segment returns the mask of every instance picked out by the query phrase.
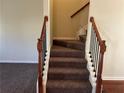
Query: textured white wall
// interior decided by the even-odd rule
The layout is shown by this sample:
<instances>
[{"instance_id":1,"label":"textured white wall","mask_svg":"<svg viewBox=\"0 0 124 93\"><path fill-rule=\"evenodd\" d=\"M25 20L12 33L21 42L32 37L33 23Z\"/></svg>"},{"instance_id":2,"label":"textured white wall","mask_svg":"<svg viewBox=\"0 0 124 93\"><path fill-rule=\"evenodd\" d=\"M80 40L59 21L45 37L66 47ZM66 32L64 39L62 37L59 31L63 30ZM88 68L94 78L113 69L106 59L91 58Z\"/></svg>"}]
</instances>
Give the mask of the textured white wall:
<instances>
[{"instance_id":1,"label":"textured white wall","mask_svg":"<svg viewBox=\"0 0 124 93\"><path fill-rule=\"evenodd\" d=\"M43 0L43 14L44 16L48 16L47 29L47 40L48 50L49 50L52 44L52 24L53 18L52 20L53 15L52 12L53 8L52 10L53 6L53 0Z\"/></svg>"},{"instance_id":2,"label":"textured white wall","mask_svg":"<svg viewBox=\"0 0 124 93\"><path fill-rule=\"evenodd\" d=\"M2 28L2 0L0 0L0 54L1 52L1 44L2 40L1 42L2 37L1 39L2 35L2 30L1 32Z\"/></svg>"},{"instance_id":3,"label":"textured white wall","mask_svg":"<svg viewBox=\"0 0 124 93\"><path fill-rule=\"evenodd\" d=\"M52 45L53 41L52 43L53 35L53 0L50 0L50 33L51 45Z\"/></svg>"},{"instance_id":4,"label":"textured white wall","mask_svg":"<svg viewBox=\"0 0 124 93\"><path fill-rule=\"evenodd\" d=\"M1 17L2 15L2 30L0 30L0 35L2 32L2 37L0 37L0 38L2 42L0 46L1 46L0 53L0 62L33 62L37 60L37 52L36 47L37 39L40 35L42 21L43 15L43 4L42 0L2 0L2 8L2 14L0 14ZM1 8L1 5L0 6Z\"/></svg>"},{"instance_id":5,"label":"textured white wall","mask_svg":"<svg viewBox=\"0 0 124 93\"><path fill-rule=\"evenodd\" d=\"M106 41L107 46L107 50L105 54L104 64L103 79L111 79L124 80L124 47L124 14L124 0L91 0L90 7L90 16L91 16L95 17L95 20L101 35Z\"/></svg>"}]
</instances>

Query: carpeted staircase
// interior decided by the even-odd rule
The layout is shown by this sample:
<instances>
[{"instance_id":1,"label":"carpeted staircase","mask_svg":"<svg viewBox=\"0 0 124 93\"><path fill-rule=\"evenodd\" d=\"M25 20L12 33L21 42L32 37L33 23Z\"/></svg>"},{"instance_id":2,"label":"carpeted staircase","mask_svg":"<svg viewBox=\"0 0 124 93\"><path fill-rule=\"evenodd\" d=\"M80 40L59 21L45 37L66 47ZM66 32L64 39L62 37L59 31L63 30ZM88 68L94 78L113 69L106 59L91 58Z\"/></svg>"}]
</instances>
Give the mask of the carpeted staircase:
<instances>
[{"instance_id":1,"label":"carpeted staircase","mask_svg":"<svg viewBox=\"0 0 124 93\"><path fill-rule=\"evenodd\" d=\"M89 70L88 72L86 65L87 67L87 62L84 57L85 55L85 42L83 41L77 41L71 40L73 41L65 40L54 40L53 42L53 46L51 50L51 54L49 68L48 75L48 79L46 89L47 87L46 93L91 93L92 91L92 87L89 81Z\"/></svg>"}]
</instances>

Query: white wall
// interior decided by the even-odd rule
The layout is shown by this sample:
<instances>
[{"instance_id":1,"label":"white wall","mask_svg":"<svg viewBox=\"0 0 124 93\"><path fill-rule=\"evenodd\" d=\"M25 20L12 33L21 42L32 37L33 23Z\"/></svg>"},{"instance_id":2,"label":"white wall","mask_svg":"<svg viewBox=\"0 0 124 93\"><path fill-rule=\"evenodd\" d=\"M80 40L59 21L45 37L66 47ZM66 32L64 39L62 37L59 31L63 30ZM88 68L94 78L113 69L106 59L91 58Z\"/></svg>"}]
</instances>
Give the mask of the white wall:
<instances>
[{"instance_id":1,"label":"white wall","mask_svg":"<svg viewBox=\"0 0 124 93\"><path fill-rule=\"evenodd\" d=\"M53 37L53 0L50 0L50 33L51 45L52 45L53 41L52 43Z\"/></svg>"},{"instance_id":2,"label":"white wall","mask_svg":"<svg viewBox=\"0 0 124 93\"><path fill-rule=\"evenodd\" d=\"M102 37L103 38L106 40L107 49L105 55L104 64L103 79L120 80L124 80L124 47L124 14L124 0L91 0L90 5L90 16L92 16L94 17L99 30Z\"/></svg>"},{"instance_id":3,"label":"white wall","mask_svg":"<svg viewBox=\"0 0 124 93\"><path fill-rule=\"evenodd\" d=\"M43 15L43 4L42 0L2 0L2 3L1 2L0 4L2 4L2 13L0 16L2 15L2 30L0 30L0 33L2 33L2 37L0 37L0 38L2 42L0 46L1 46L0 57L0 62L32 62L37 61L37 49L36 45L37 41L37 37L38 39L40 35L42 21Z\"/></svg>"},{"instance_id":4,"label":"white wall","mask_svg":"<svg viewBox=\"0 0 124 93\"><path fill-rule=\"evenodd\" d=\"M1 16L2 12L2 0L0 0L0 54L1 52L1 42L2 30L1 32L2 28L2 14Z\"/></svg>"},{"instance_id":5,"label":"white wall","mask_svg":"<svg viewBox=\"0 0 124 93\"><path fill-rule=\"evenodd\" d=\"M53 18L52 20L53 15L52 12L53 8L52 10L53 4L53 0L43 0L43 16L48 16L47 29L47 43L49 47L48 46L48 50L49 50L52 44L52 22Z\"/></svg>"}]
</instances>

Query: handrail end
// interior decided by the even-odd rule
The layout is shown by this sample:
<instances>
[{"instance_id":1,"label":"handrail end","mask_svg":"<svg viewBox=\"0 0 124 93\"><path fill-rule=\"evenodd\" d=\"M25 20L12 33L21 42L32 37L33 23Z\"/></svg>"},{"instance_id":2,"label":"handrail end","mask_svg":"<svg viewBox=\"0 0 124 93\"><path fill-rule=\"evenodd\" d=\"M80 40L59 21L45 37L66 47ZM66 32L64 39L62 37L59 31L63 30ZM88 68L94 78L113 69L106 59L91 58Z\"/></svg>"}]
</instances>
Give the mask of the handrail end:
<instances>
[{"instance_id":1,"label":"handrail end","mask_svg":"<svg viewBox=\"0 0 124 93\"><path fill-rule=\"evenodd\" d=\"M107 41L103 40L102 41L100 45L101 49L101 53L103 54L106 50L106 46L105 42Z\"/></svg>"},{"instance_id":2,"label":"handrail end","mask_svg":"<svg viewBox=\"0 0 124 93\"><path fill-rule=\"evenodd\" d=\"M44 19L46 21L48 21L48 16L45 16Z\"/></svg>"},{"instance_id":3,"label":"handrail end","mask_svg":"<svg viewBox=\"0 0 124 93\"><path fill-rule=\"evenodd\" d=\"M94 21L94 17L92 15L90 18L90 22L93 22Z\"/></svg>"}]
</instances>

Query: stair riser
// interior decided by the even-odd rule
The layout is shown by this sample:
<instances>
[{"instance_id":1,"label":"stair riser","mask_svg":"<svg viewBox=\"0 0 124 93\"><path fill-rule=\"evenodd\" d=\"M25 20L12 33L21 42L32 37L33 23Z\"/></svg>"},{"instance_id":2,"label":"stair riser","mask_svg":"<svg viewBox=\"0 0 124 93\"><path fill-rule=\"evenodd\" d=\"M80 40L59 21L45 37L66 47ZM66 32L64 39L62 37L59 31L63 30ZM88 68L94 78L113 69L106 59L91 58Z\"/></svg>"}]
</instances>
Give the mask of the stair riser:
<instances>
[{"instance_id":1,"label":"stair riser","mask_svg":"<svg viewBox=\"0 0 124 93\"><path fill-rule=\"evenodd\" d=\"M86 68L87 63L86 65L86 63L82 64L83 63L79 63L67 62L69 63L63 62L51 62L50 60L50 65L48 66L52 67L56 67L63 68L61 67L68 68L78 68L79 69Z\"/></svg>"},{"instance_id":2,"label":"stair riser","mask_svg":"<svg viewBox=\"0 0 124 93\"><path fill-rule=\"evenodd\" d=\"M85 45L77 45L71 44L67 44L66 47L74 49L83 50L85 50Z\"/></svg>"},{"instance_id":3,"label":"stair riser","mask_svg":"<svg viewBox=\"0 0 124 93\"><path fill-rule=\"evenodd\" d=\"M92 93L91 89L87 88L87 89L78 88L72 89L73 88L67 89L63 88L65 89L59 88L47 88L46 92L47 90L47 93Z\"/></svg>"},{"instance_id":4,"label":"stair riser","mask_svg":"<svg viewBox=\"0 0 124 93\"><path fill-rule=\"evenodd\" d=\"M81 43L83 44L80 44L68 43L67 42L54 40L53 44L56 45L64 46L65 47L74 49L83 50L85 49L85 44Z\"/></svg>"},{"instance_id":5,"label":"stair riser","mask_svg":"<svg viewBox=\"0 0 124 93\"><path fill-rule=\"evenodd\" d=\"M53 43L53 45L57 45L64 46L66 47L66 43L62 41L54 40Z\"/></svg>"},{"instance_id":6,"label":"stair riser","mask_svg":"<svg viewBox=\"0 0 124 93\"><path fill-rule=\"evenodd\" d=\"M69 75L63 74L54 74L50 73L48 77L49 80L87 80L89 78L89 74L83 74L85 75L79 74L67 74Z\"/></svg>"},{"instance_id":7,"label":"stair riser","mask_svg":"<svg viewBox=\"0 0 124 93\"><path fill-rule=\"evenodd\" d=\"M53 57L71 57L84 58L84 54L85 55L83 51L81 53L80 51L78 52L74 51L76 52L73 52L69 51L71 52L65 51L51 51L51 52L50 56Z\"/></svg>"}]
</instances>

